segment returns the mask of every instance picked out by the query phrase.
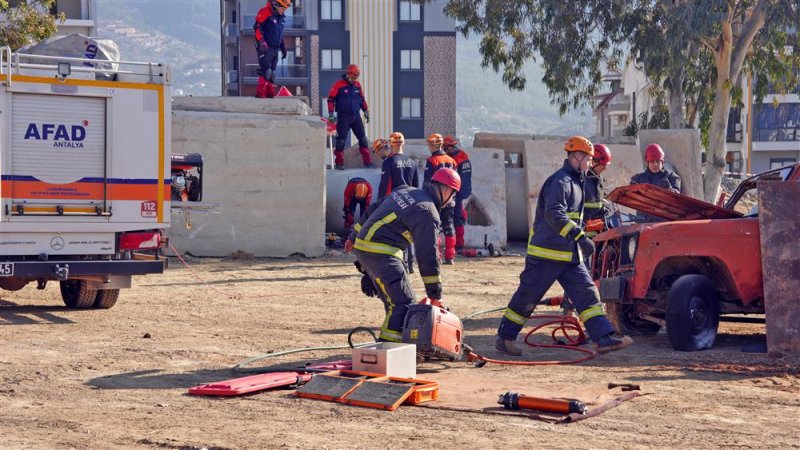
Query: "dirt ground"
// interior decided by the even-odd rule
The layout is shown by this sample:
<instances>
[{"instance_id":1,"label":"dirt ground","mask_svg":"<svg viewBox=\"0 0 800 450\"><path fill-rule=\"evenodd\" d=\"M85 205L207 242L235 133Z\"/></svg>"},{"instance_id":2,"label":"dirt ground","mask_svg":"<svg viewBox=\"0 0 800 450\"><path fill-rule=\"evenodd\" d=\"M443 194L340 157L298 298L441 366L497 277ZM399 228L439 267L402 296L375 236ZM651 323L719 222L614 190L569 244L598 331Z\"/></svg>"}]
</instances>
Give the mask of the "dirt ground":
<instances>
[{"instance_id":1,"label":"dirt ground","mask_svg":"<svg viewBox=\"0 0 800 450\"><path fill-rule=\"evenodd\" d=\"M525 379L532 387L550 383L587 384L625 382L640 384L647 395L630 401L598 417L573 424L558 425L522 418L408 407L389 412L296 398L288 391L266 392L241 398L211 399L186 395L190 386L236 377L230 368L241 360L266 352L302 347L346 344L346 333L355 326L380 324L383 312L378 300L360 295L359 278L348 256L313 259L265 260L244 261L193 259L190 264L217 292L201 284L175 260L166 274L137 278L112 310L65 310L55 283L38 292L33 284L18 292L0 292L0 447L5 448L401 448L521 448L742 447L797 448L800 383L798 359L740 352L741 346L763 340L763 325L722 323L716 348L698 353L672 352L665 334L638 339L630 348L575 366L490 366L475 368L463 363L427 363L420 366L418 377L443 371L470 377ZM515 289L523 257L464 259L444 268L446 301L458 315L505 305ZM498 357L491 344L501 313L491 313L466 323L467 342L488 357ZM344 349L280 357L278 363L349 355ZM524 357L530 360L572 356L527 348ZM421 281L413 280L420 295Z\"/></svg>"}]
</instances>

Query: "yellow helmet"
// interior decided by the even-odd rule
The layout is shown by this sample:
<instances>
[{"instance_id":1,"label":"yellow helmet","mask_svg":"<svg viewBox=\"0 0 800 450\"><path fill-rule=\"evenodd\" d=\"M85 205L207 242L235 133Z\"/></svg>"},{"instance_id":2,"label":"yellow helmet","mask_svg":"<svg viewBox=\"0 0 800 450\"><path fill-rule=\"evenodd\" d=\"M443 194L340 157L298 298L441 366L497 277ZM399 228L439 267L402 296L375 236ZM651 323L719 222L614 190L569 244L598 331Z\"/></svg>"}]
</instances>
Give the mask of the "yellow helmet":
<instances>
[{"instance_id":1,"label":"yellow helmet","mask_svg":"<svg viewBox=\"0 0 800 450\"><path fill-rule=\"evenodd\" d=\"M565 145L565 151L570 152L582 152L594 157L594 151L592 143L586 138L581 136L574 136L569 139Z\"/></svg>"}]
</instances>

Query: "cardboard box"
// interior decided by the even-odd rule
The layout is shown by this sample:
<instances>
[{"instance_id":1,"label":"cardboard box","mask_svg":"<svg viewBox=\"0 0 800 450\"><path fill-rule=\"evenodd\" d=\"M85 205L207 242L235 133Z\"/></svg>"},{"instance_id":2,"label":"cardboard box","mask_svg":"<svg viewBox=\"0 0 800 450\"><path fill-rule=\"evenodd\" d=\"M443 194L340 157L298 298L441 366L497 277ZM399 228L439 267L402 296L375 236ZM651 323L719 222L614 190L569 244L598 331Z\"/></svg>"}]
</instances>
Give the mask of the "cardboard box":
<instances>
[{"instance_id":1,"label":"cardboard box","mask_svg":"<svg viewBox=\"0 0 800 450\"><path fill-rule=\"evenodd\" d=\"M377 373L395 377L410 378L416 378L416 346L412 344L408 344L385 342L381 342L362 347L354 348L352 353L353 371L359 371Z\"/></svg>"}]
</instances>

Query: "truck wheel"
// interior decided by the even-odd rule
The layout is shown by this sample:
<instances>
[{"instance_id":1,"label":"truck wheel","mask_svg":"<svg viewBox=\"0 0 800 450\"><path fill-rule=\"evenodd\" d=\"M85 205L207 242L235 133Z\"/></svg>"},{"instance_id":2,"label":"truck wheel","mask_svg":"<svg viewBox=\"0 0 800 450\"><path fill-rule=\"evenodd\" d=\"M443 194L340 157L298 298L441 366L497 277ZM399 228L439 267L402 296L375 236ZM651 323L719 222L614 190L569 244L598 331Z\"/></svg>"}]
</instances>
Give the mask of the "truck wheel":
<instances>
[{"instance_id":1,"label":"truck wheel","mask_svg":"<svg viewBox=\"0 0 800 450\"><path fill-rule=\"evenodd\" d=\"M669 340L674 349L684 351L696 351L713 347L719 323L719 305L718 294L712 282L705 275L684 275L677 279L670 289L667 298L666 325Z\"/></svg>"},{"instance_id":2,"label":"truck wheel","mask_svg":"<svg viewBox=\"0 0 800 450\"><path fill-rule=\"evenodd\" d=\"M633 309L633 305L616 303L605 303L607 315L612 323L619 332L628 335L649 336L657 334L662 327L658 324L653 322L633 319L631 316Z\"/></svg>"},{"instance_id":3,"label":"truck wheel","mask_svg":"<svg viewBox=\"0 0 800 450\"><path fill-rule=\"evenodd\" d=\"M60 289L62 298L65 304L69 308L74 308L81 309L93 307L97 295L97 291L88 288L88 282L84 280L66 280L64 281L60 281Z\"/></svg>"},{"instance_id":4,"label":"truck wheel","mask_svg":"<svg viewBox=\"0 0 800 450\"><path fill-rule=\"evenodd\" d=\"M94 304L94 308L105 309L109 309L115 305L119 297L120 289L106 289L104 290L98 290Z\"/></svg>"}]
</instances>

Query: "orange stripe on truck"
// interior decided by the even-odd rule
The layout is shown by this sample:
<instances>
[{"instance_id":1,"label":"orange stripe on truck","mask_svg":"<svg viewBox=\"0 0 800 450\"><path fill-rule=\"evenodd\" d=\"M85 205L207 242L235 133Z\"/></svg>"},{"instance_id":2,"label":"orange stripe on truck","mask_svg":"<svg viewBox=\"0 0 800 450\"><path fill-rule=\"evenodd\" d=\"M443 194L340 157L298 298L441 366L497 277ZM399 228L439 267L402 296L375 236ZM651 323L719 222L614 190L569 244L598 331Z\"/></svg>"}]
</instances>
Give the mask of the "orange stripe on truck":
<instances>
[{"instance_id":1,"label":"orange stripe on truck","mask_svg":"<svg viewBox=\"0 0 800 450\"><path fill-rule=\"evenodd\" d=\"M93 200L102 201L104 197L103 192L104 184L93 182L77 182L62 184L52 184L39 181L3 180L0 189L3 198L22 199L39 199L78 200ZM132 200L139 201L159 199L157 184L142 183L141 184L110 184L106 185L108 201L119 200ZM170 198L170 186L165 184L162 190L162 198L166 199Z\"/></svg>"}]
</instances>

